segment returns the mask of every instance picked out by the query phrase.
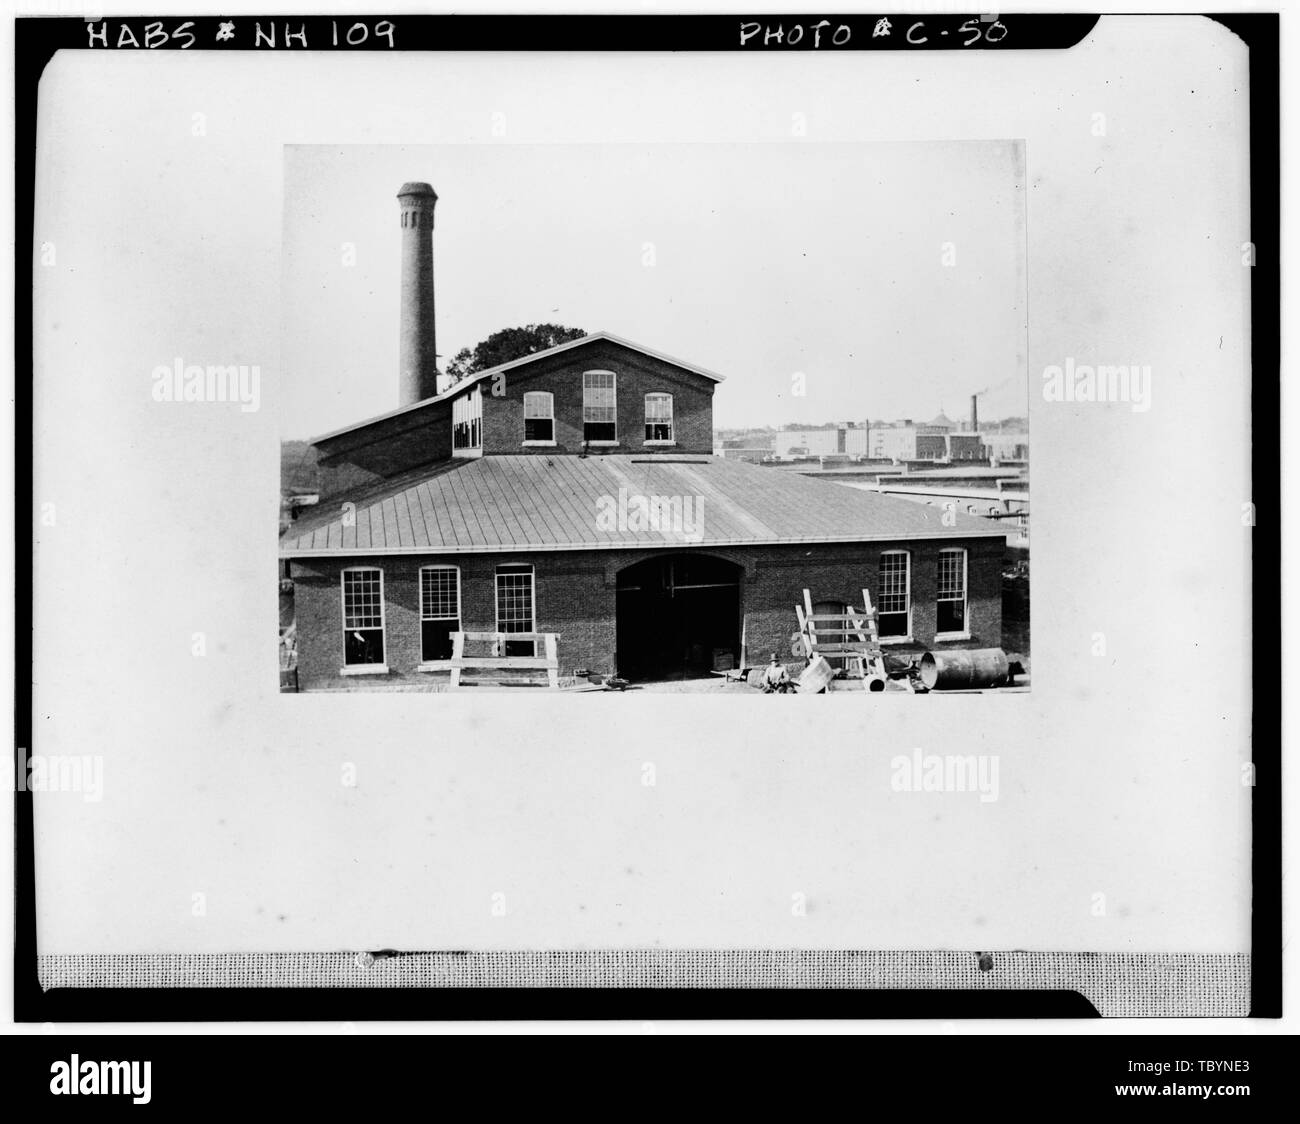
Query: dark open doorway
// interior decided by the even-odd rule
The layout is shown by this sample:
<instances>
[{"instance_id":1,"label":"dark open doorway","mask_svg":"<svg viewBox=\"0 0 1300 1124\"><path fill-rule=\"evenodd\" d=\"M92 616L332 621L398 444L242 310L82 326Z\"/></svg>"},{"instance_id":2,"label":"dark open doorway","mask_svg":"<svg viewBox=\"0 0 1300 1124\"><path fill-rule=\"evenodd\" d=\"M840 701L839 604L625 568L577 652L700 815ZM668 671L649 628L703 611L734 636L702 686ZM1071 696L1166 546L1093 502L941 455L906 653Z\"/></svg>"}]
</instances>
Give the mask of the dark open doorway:
<instances>
[{"instance_id":1,"label":"dark open doorway","mask_svg":"<svg viewBox=\"0 0 1300 1124\"><path fill-rule=\"evenodd\" d=\"M645 560L619 572L617 588L617 661L619 674L635 682L692 678L737 666L740 656L740 567L724 560L699 554L674 554Z\"/></svg>"}]
</instances>

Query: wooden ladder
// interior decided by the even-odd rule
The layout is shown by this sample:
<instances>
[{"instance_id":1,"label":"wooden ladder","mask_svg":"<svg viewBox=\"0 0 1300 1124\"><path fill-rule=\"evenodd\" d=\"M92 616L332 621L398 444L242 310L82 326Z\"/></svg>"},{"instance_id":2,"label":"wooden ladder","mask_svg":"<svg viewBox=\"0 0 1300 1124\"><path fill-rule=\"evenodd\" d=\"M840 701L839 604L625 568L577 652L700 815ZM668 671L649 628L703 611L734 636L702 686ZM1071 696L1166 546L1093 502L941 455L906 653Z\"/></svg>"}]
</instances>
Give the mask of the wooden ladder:
<instances>
[{"instance_id":1,"label":"wooden ladder","mask_svg":"<svg viewBox=\"0 0 1300 1124\"><path fill-rule=\"evenodd\" d=\"M865 689L870 690L873 682L886 683L887 677L878 632L877 615L868 590L862 589L864 608L860 610L850 606L848 612L840 614L814 614L810 589L804 588L802 605L795 606L807 656L810 661L817 656L842 660L860 675Z\"/></svg>"}]
</instances>

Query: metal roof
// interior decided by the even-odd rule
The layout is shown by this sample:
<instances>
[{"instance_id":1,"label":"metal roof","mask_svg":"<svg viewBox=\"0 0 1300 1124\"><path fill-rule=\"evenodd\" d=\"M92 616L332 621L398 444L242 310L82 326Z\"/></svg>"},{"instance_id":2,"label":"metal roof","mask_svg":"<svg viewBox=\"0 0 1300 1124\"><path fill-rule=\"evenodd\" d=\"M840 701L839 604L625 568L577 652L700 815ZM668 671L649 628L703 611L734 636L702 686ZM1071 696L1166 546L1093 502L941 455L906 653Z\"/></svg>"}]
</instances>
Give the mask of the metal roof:
<instances>
[{"instance_id":1,"label":"metal roof","mask_svg":"<svg viewBox=\"0 0 1300 1124\"><path fill-rule=\"evenodd\" d=\"M327 500L285 532L280 545L281 557L393 554L524 552L698 546L738 546L1007 536L985 520L958 513L945 513L915 502L712 456L658 456L494 455L449 461L377 486L371 492ZM646 508L657 498L667 500L667 506Z\"/></svg>"},{"instance_id":2,"label":"metal roof","mask_svg":"<svg viewBox=\"0 0 1300 1124\"><path fill-rule=\"evenodd\" d=\"M441 393L312 438L309 443L315 444L430 405L451 400L476 383L493 377L503 372L601 340L613 343L717 382L724 382L725 376L654 350L605 331L600 331L560 344L475 373L457 382Z\"/></svg>"}]
</instances>

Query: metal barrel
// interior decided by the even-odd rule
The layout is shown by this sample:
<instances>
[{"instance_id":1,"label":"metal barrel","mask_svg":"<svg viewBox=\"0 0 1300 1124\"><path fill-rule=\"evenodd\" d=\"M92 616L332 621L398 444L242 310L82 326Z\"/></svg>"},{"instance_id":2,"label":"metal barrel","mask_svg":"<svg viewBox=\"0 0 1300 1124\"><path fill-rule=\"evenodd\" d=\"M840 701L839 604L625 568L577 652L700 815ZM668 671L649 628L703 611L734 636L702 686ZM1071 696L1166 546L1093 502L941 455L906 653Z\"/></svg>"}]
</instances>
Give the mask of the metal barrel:
<instances>
[{"instance_id":1,"label":"metal barrel","mask_svg":"<svg viewBox=\"0 0 1300 1124\"><path fill-rule=\"evenodd\" d=\"M920 673L923 684L930 690L973 689L1005 686L1009 681L1009 664L1005 652L1000 648L926 652L920 662Z\"/></svg>"}]
</instances>

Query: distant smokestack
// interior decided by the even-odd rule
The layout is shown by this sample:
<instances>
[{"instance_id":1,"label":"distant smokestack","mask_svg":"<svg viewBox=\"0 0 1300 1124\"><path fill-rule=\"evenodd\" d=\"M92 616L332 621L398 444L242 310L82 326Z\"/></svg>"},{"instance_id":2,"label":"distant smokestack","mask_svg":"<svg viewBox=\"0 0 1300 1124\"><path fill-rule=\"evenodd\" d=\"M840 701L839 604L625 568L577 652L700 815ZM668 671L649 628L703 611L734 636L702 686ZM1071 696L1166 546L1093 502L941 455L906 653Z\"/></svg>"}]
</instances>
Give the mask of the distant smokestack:
<instances>
[{"instance_id":1,"label":"distant smokestack","mask_svg":"<svg viewBox=\"0 0 1300 1124\"><path fill-rule=\"evenodd\" d=\"M428 183L411 182L403 185L397 196L400 205L402 234L399 345L399 405L405 406L433 396L438 392L437 379L432 233L437 196Z\"/></svg>"},{"instance_id":2,"label":"distant smokestack","mask_svg":"<svg viewBox=\"0 0 1300 1124\"><path fill-rule=\"evenodd\" d=\"M979 395L972 395L970 402L970 428L972 433L979 433L977 399Z\"/></svg>"}]
</instances>

